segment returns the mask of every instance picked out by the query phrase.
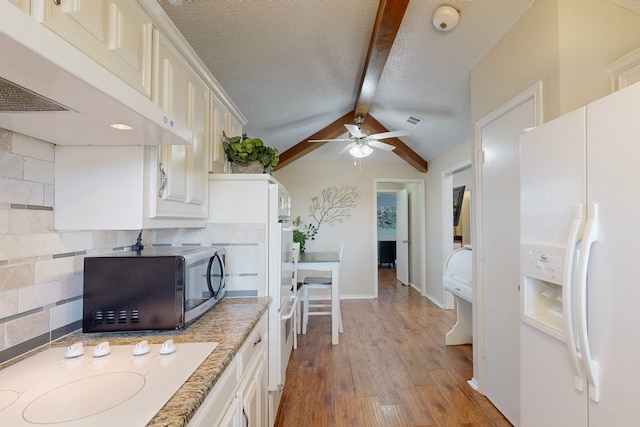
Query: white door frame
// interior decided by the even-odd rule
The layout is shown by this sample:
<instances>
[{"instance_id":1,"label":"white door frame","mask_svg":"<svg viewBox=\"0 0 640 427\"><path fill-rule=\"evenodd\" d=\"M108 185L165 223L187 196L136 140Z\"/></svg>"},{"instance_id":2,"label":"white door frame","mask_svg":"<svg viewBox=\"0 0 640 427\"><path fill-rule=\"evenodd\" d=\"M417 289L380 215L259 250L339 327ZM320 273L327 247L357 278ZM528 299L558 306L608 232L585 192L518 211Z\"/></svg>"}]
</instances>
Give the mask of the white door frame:
<instances>
[{"instance_id":1,"label":"white door frame","mask_svg":"<svg viewBox=\"0 0 640 427\"><path fill-rule=\"evenodd\" d=\"M475 124L474 141L474 156L473 160L475 183L474 187L476 195L472 200L471 207L472 223L475 230L472 234L473 253L472 258L474 287L473 306L474 315L473 330L473 377L469 382L472 387L484 394L485 390L485 379L484 364L482 360L485 342L485 331L484 327L485 317L483 304L484 298L483 267L480 261L483 247L482 210L482 173L478 165L483 163L482 140L482 132L483 128L524 103L533 100L534 104L534 121L537 127L542 124L543 117L542 94L542 82L539 81L497 109L480 120Z\"/></svg>"},{"instance_id":2,"label":"white door frame","mask_svg":"<svg viewBox=\"0 0 640 427\"><path fill-rule=\"evenodd\" d=\"M442 252L443 250L442 258L445 263L449 255L453 250L453 217L452 213L453 199L453 175L472 166L471 158L443 171L442 174L442 224L443 229L442 238ZM454 296L449 292L444 290L443 309L454 309ZM445 270L446 265L443 265L443 273Z\"/></svg>"},{"instance_id":3,"label":"white door frame","mask_svg":"<svg viewBox=\"0 0 640 427\"><path fill-rule=\"evenodd\" d=\"M418 253L413 255L414 259L423 260L426 252L425 225L425 184L424 179L381 178L374 178L373 183L373 190L372 194L376 195L378 191L378 185L381 183L410 183L418 185L418 196L419 218L410 220L410 227L418 226L419 243L413 247L418 248ZM423 296L426 296L426 285L425 281L426 275L426 262L419 262L418 265L420 266L419 277L416 278L409 284ZM378 277L377 244L372 249L372 264L374 269L373 294L374 298L378 298ZM375 202L372 209L373 225L373 236L376 236L375 241L377 242L377 202ZM374 201L378 198L373 197ZM414 199L413 203L417 202Z\"/></svg>"}]
</instances>

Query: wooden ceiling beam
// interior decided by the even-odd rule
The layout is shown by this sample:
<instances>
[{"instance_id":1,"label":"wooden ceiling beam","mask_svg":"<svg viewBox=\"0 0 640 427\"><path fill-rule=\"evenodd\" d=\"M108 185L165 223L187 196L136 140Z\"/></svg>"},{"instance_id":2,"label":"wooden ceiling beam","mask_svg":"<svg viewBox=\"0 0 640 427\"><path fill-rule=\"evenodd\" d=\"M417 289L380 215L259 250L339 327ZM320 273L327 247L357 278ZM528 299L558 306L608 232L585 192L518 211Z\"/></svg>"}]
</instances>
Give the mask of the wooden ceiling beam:
<instances>
[{"instance_id":1,"label":"wooden ceiling beam","mask_svg":"<svg viewBox=\"0 0 640 427\"><path fill-rule=\"evenodd\" d=\"M380 0L379 6L361 80L359 89L354 108L356 117L366 118L377 88L377 86L396 37L398 31L403 19L409 0Z\"/></svg>"},{"instance_id":2,"label":"wooden ceiling beam","mask_svg":"<svg viewBox=\"0 0 640 427\"><path fill-rule=\"evenodd\" d=\"M395 146L393 152L406 162L419 171L425 173L428 171L428 163L418 154L398 138L391 138L380 141ZM371 134L387 132L389 131L372 116L370 114L361 128L368 130Z\"/></svg>"},{"instance_id":3,"label":"wooden ceiling beam","mask_svg":"<svg viewBox=\"0 0 640 427\"><path fill-rule=\"evenodd\" d=\"M285 151L279 155L279 163L273 168L274 172L313 151L326 143L327 142L309 142L309 140L326 139L334 139L348 131L345 127L345 123L353 123L354 115L354 111L350 111L350 112L339 118L324 128L311 135Z\"/></svg>"},{"instance_id":4,"label":"wooden ceiling beam","mask_svg":"<svg viewBox=\"0 0 640 427\"><path fill-rule=\"evenodd\" d=\"M406 10L410 0L380 0L379 6L362 75L354 110L346 114L332 123L280 154L279 164L273 168L277 170L289 164L325 144L323 143L309 143L308 139L333 139L346 132L343 124L354 123L356 117L366 119L381 76ZM392 151L420 172L427 172L427 162L400 140L395 138L386 141L397 147ZM387 132L388 130L372 117L364 121L363 128L367 128L373 133Z\"/></svg>"}]
</instances>

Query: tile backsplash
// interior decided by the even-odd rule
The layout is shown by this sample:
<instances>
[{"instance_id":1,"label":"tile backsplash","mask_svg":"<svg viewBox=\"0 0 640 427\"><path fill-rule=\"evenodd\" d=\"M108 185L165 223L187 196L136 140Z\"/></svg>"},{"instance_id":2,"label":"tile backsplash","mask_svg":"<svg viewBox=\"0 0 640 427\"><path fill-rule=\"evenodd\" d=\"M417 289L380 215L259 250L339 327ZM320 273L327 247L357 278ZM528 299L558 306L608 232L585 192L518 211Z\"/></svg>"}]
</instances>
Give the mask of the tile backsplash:
<instances>
[{"instance_id":1,"label":"tile backsplash","mask_svg":"<svg viewBox=\"0 0 640 427\"><path fill-rule=\"evenodd\" d=\"M54 183L55 148L53 144L9 131L0 128L0 363L22 354L81 328L82 300L83 260L85 256L105 253L134 244L139 231L54 231ZM204 229L179 229L143 230L143 244L198 244L218 246L225 250L227 296L240 296L266 295L267 265L266 224L210 224Z\"/></svg>"},{"instance_id":2,"label":"tile backsplash","mask_svg":"<svg viewBox=\"0 0 640 427\"><path fill-rule=\"evenodd\" d=\"M82 272L84 255L110 251L114 248L131 245L137 237L137 231L100 231L56 232L53 228L54 200L54 145L0 128L0 363L76 330L81 327L82 305Z\"/></svg>"}]
</instances>

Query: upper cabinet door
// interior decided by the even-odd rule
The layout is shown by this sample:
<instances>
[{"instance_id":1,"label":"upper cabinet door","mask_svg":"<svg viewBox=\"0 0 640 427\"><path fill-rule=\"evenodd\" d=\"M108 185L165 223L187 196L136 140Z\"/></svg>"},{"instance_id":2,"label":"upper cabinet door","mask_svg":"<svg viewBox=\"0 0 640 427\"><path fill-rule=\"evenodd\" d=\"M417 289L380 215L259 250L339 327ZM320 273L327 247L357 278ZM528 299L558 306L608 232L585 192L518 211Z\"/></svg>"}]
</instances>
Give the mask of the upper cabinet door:
<instances>
[{"instance_id":1,"label":"upper cabinet door","mask_svg":"<svg viewBox=\"0 0 640 427\"><path fill-rule=\"evenodd\" d=\"M184 128L185 132L185 140L193 141L193 119L190 115L194 110L193 78L190 72L191 68L186 60L168 38L155 29L154 34L154 44L153 91L152 98L156 104L165 111L172 122L170 126Z\"/></svg>"},{"instance_id":2,"label":"upper cabinet door","mask_svg":"<svg viewBox=\"0 0 640 427\"><path fill-rule=\"evenodd\" d=\"M229 113L226 107L215 94L211 93L210 113L209 116L210 124L209 128L210 132L209 136L210 156L210 160L209 171L213 173L220 173L224 172L225 162L226 161L222 139L223 135L223 131L230 137L236 134L229 134L229 129L227 125L229 118Z\"/></svg>"},{"instance_id":3,"label":"upper cabinet door","mask_svg":"<svg viewBox=\"0 0 640 427\"><path fill-rule=\"evenodd\" d=\"M147 97L151 98L151 84L152 24L151 19L136 2L121 0L62 0L58 6L52 1L44 1L41 15L43 24L115 74Z\"/></svg>"},{"instance_id":4,"label":"upper cabinet door","mask_svg":"<svg viewBox=\"0 0 640 427\"><path fill-rule=\"evenodd\" d=\"M30 14L30 10L31 2L30 0L9 0L9 4L10 3L14 5L23 11L28 14Z\"/></svg>"},{"instance_id":5,"label":"upper cabinet door","mask_svg":"<svg viewBox=\"0 0 640 427\"><path fill-rule=\"evenodd\" d=\"M160 155L158 167L158 200L152 201L151 217L172 217L176 216L202 218L207 216L207 157L206 136L208 131L206 115L209 111L209 89L192 71L185 59L167 38L157 31L155 35L154 64L154 83L153 98L157 105L164 110L177 126L185 129L191 145L169 145L160 147Z\"/></svg>"}]
</instances>

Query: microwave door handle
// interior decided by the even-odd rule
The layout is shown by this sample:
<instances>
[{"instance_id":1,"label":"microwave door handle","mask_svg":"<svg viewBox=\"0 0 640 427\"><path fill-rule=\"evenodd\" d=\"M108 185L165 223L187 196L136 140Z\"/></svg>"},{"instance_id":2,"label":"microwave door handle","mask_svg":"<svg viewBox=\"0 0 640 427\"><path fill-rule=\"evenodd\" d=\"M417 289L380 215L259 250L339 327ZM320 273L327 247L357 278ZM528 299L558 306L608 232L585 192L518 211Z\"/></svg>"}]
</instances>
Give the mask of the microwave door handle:
<instances>
[{"instance_id":1,"label":"microwave door handle","mask_svg":"<svg viewBox=\"0 0 640 427\"><path fill-rule=\"evenodd\" d=\"M213 255L209 260L207 270L206 279L208 288L212 295L214 299L217 298L217 292L214 291L212 286L211 279L211 271L213 262L215 257Z\"/></svg>"}]
</instances>

